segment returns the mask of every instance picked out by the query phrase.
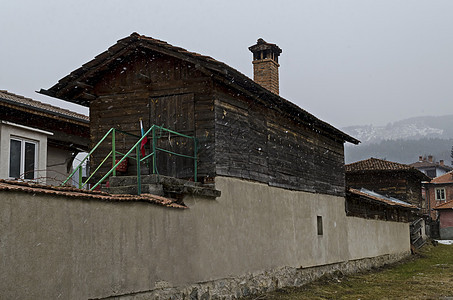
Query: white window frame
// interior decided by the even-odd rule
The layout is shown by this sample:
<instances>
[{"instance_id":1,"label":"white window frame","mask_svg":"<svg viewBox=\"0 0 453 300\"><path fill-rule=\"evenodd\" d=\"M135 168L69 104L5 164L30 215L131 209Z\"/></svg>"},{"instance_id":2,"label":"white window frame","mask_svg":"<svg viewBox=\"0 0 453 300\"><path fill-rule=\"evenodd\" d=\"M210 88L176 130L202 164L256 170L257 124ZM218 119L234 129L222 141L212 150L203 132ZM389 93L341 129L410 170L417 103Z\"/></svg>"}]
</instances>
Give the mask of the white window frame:
<instances>
[{"instance_id":1,"label":"white window frame","mask_svg":"<svg viewBox=\"0 0 453 300\"><path fill-rule=\"evenodd\" d=\"M446 201L446 193L445 188L435 188L435 197L436 201ZM440 198L439 196L440 193Z\"/></svg>"},{"instance_id":2,"label":"white window frame","mask_svg":"<svg viewBox=\"0 0 453 300\"><path fill-rule=\"evenodd\" d=\"M39 142L34 140L28 139L22 137L16 136L11 135L9 140L8 157L8 177L11 179L16 179L15 177L11 177L10 175L11 149L11 142L12 140L19 141L21 144L20 169L20 172L19 170L20 175L20 179L28 181L35 181L38 169L38 160L39 146ZM34 170L33 179L26 179L24 178L25 168L25 144L28 143L35 145L34 158Z\"/></svg>"}]
</instances>

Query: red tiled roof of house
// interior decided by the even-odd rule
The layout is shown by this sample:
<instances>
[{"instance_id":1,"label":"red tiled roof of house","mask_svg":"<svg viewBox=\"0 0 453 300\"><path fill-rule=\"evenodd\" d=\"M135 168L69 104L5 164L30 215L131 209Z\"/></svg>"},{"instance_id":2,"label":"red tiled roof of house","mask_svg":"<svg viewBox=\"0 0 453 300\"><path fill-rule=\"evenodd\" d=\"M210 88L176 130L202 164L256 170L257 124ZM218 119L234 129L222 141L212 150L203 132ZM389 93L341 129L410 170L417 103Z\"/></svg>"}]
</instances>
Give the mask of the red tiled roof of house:
<instances>
[{"instance_id":1,"label":"red tiled roof of house","mask_svg":"<svg viewBox=\"0 0 453 300\"><path fill-rule=\"evenodd\" d=\"M445 183L453 183L453 171L452 171L437 177L431 180L430 183L440 184Z\"/></svg>"},{"instance_id":2,"label":"red tiled roof of house","mask_svg":"<svg viewBox=\"0 0 453 300\"><path fill-rule=\"evenodd\" d=\"M134 32L129 36L118 41L106 51L98 55L92 60L86 63L63 78L56 84L47 90L41 89L40 93L82 105L89 106L90 99L83 96L84 94L90 94L91 85L90 81L104 71L107 65L119 59L123 56L138 49L148 49L152 51L157 51L187 61L196 65L204 72L210 72L210 76L214 75L225 83L248 93L267 106L284 114L288 114L293 118L303 123L316 132L324 131L337 137L345 141L357 144L361 142L329 124L317 118L293 103L271 92L254 81L230 66L211 57L192 52L180 47L174 46L167 43L150 37L144 36ZM78 97L72 97L75 89L77 92Z\"/></svg>"},{"instance_id":3,"label":"red tiled roof of house","mask_svg":"<svg viewBox=\"0 0 453 300\"><path fill-rule=\"evenodd\" d=\"M453 209L453 200L451 200L447 202L439 205L434 208L436 210L449 209Z\"/></svg>"},{"instance_id":4,"label":"red tiled roof of house","mask_svg":"<svg viewBox=\"0 0 453 300\"><path fill-rule=\"evenodd\" d=\"M403 164L374 158L369 158L371 159L364 160L349 164L345 165L345 173L364 172L369 172L378 171L382 172L399 171L406 171L418 177L423 181L428 181L431 179L422 172L408 165Z\"/></svg>"},{"instance_id":5,"label":"red tiled roof of house","mask_svg":"<svg viewBox=\"0 0 453 300\"><path fill-rule=\"evenodd\" d=\"M109 194L105 192L83 190L72 187L57 187L25 182L12 181L0 179L0 191L20 192L38 194L45 194L65 197L74 198L78 198L90 200L111 201L135 201L146 202L157 205L173 208L188 208L184 205L178 204L175 199L168 198L150 194L133 195L121 194Z\"/></svg>"},{"instance_id":6,"label":"red tiled roof of house","mask_svg":"<svg viewBox=\"0 0 453 300\"><path fill-rule=\"evenodd\" d=\"M363 171L378 170L382 171L391 170L410 170L415 168L403 164L384 160L373 158L368 159L360 161L345 165L345 172Z\"/></svg>"},{"instance_id":7,"label":"red tiled roof of house","mask_svg":"<svg viewBox=\"0 0 453 300\"><path fill-rule=\"evenodd\" d=\"M88 116L64 109L48 104L18 95L12 93L5 90L0 90L0 105L5 105L17 107L23 107L28 109L32 109L50 115L57 115L64 118L68 119L72 119L80 122L88 124L89 120Z\"/></svg>"},{"instance_id":8,"label":"red tiled roof of house","mask_svg":"<svg viewBox=\"0 0 453 300\"><path fill-rule=\"evenodd\" d=\"M413 209L417 209L417 207L411 204L406 204L399 202L394 202L386 199L373 196L366 193L364 193L356 189L350 188L349 187L348 192L374 201L376 201L386 205L397 207Z\"/></svg>"}]
</instances>

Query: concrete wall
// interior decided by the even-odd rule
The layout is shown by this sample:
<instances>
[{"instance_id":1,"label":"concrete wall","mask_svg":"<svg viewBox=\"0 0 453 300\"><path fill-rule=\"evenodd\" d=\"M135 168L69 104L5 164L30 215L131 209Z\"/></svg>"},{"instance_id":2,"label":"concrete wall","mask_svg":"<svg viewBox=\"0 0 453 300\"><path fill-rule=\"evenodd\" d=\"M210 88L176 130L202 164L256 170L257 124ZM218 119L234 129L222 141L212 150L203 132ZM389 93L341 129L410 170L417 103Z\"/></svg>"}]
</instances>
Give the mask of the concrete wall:
<instances>
[{"instance_id":1,"label":"concrete wall","mask_svg":"<svg viewBox=\"0 0 453 300\"><path fill-rule=\"evenodd\" d=\"M391 253L401 253L410 250L410 234L409 223L393 222L389 222L378 220L365 219L354 217L347 217L348 246L349 252L349 259L359 259L367 257L373 257Z\"/></svg>"},{"instance_id":2,"label":"concrete wall","mask_svg":"<svg viewBox=\"0 0 453 300\"><path fill-rule=\"evenodd\" d=\"M345 216L344 198L282 189L232 178L216 177L216 188L222 191L222 196L215 200L186 197L184 201L190 209L176 210L138 202L107 202L59 197L48 195L0 192L0 298L41 299L82 299L145 293L159 287L183 286L199 282L236 278L248 274L288 268L296 269L337 263L377 255L404 255L410 251L404 232L408 224L357 219ZM322 216L324 235L317 235L317 216Z\"/></svg>"}]
</instances>

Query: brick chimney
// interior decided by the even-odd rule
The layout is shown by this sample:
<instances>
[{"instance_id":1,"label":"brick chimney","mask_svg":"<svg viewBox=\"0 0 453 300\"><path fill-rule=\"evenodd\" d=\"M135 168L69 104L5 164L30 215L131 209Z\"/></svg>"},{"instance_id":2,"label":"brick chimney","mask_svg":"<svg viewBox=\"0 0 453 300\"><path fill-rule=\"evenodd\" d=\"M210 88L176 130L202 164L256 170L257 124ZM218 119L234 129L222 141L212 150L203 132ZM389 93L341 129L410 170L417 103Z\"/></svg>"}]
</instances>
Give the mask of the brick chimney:
<instances>
[{"instance_id":1,"label":"brick chimney","mask_svg":"<svg viewBox=\"0 0 453 300\"><path fill-rule=\"evenodd\" d=\"M279 69L278 58L282 50L275 44L267 43L261 37L255 45L249 47L249 49L253 54L254 81L270 91L278 95L279 93L279 80L278 67Z\"/></svg>"},{"instance_id":2,"label":"brick chimney","mask_svg":"<svg viewBox=\"0 0 453 300\"><path fill-rule=\"evenodd\" d=\"M432 163L433 161L433 157L434 156L430 155L428 157L428 162Z\"/></svg>"},{"instance_id":3,"label":"brick chimney","mask_svg":"<svg viewBox=\"0 0 453 300\"><path fill-rule=\"evenodd\" d=\"M439 166L444 166L444 160L440 160L439 164L441 165Z\"/></svg>"}]
</instances>

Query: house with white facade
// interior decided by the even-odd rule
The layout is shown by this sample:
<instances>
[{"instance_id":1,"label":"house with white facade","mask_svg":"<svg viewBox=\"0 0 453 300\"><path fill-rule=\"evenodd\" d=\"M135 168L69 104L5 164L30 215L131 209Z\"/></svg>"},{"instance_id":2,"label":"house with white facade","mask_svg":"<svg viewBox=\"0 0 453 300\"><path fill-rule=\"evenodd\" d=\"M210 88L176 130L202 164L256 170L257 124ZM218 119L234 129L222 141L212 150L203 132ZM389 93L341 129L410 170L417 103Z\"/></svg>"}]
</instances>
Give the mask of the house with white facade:
<instances>
[{"instance_id":1,"label":"house with white facade","mask_svg":"<svg viewBox=\"0 0 453 300\"><path fill-rule=\"evenodd\" d=\"M30 180L44 184L59 185L70 173L73 161L77 153L87 150L89 138L89 120L87 116L63 109L31 99L1 90L0 95L0 179Z\"/></svg>"}]
</instances>

